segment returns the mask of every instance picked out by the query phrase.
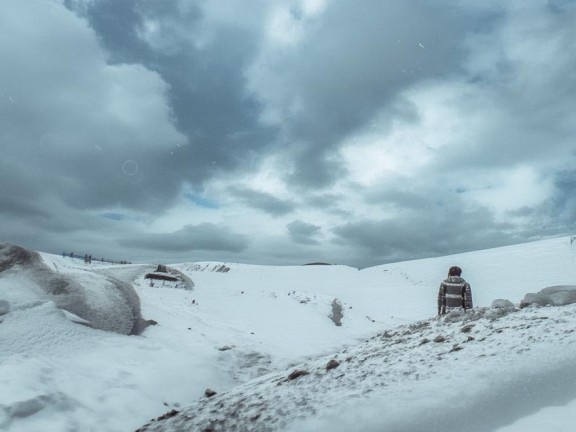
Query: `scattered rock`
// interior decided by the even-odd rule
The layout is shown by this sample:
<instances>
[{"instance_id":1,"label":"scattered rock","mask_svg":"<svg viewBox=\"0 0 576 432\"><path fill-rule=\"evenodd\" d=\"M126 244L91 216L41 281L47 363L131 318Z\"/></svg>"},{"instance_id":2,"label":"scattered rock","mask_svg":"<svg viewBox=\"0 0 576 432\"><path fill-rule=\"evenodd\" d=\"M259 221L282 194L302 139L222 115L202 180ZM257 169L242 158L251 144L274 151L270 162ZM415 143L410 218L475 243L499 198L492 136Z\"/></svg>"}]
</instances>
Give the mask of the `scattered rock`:
<instances>
[{"instance_id":1,"label":"scattered rock","mask_svg":"<svg viewBox=\"0 0 576 432\"><path fill-rule=\"evenodd\" d=\"M333 359L332 359L327 363L326 368L327 371L330 370L337 368L340 364L337 360Z\"/></svg>"},{"instance_id":2,"label":"scattered rock","mask_svg":"<svg viewBox=\"0 0 576 432\"><path fill-rule=\"evenodd\" d=\"M289 374L288 379L289 380L293 380L298 378L309 374L310 373L304 370L294 370L293 372Z\"/></svg>"},{"instance_id":3,"label":"scattered rock","mask_svg":"<svg viewBox=\"0 0 576 432\"><path fill-rule=\"evenodd\" d=\"M435 340L432 340L436 343L442 343L446 341L446 339L442 336L440 335L433 339Z\"/></svg>"},{"instance_id":4,"label":"scattered rock","mask_svg":"<svg viewBox=\"0 0 576 432\"><path fill-rule=\"evenodd\" d=\"M470 324L466 325L461 328L461 332L465 333L469 333L475 325L473 324Z\"/></svg>"},{"instance_id":5,"label":"scattered rock","mask_svg":"<svg viewBox=\"0 0 576 432\"><path fill-rule=\"evenodd\" d=\"M233 347L226 345L217 349L220 351L225 351L232 350L233 348Z\"/></svg>"},{"instance_id":6,"label":"scattered rock","mask_svg":"<svg viewBox=\"0 0 576 432\"><path fill-rule=\"evenodd\" d=\"M206 397L210 398L211 397L215 396L217 393L217 392L209 388L207 388L204 393Z\"/></svg>"},{"instance_id":7,"label":"scattered rock","mask_svg":"<svg viewBox=\"0 0 576 432\"><path fill-rule=\"evenodd\" d=\"M426 321L419 321L419 322L412 324L409 327L410 330L413 331L419 330L430 327L430 322Z\"/></svg>"},{"instance_id":8,"label":"scattered rock","mask_svg":"<svg viewBox=\"0 0 576 432\"><path fill-rule=\"evenodd\" d=\"M419 344L419 345L423 345L429 343L430 341L429 339L425 338L421 340Z\"/></svg>"},{"instance_id":9,"label":"scattered rock","mask_svg":"<svg viewBox=\"0 0 576 432\"><path fill-rule=\"evenodd\" d=\"M158 421L164 420L175 416L181 411L175 410L177 409L172 409L172 410L164 414L156 419Z\"/></svg>"},{"instance_id":10,"label":"scattered rock","mask_svg":"<svg viewBox=\"0 0 576 432\"><path fill-rule=\"evenodd\" d=\"M462 350L463 348L459 346L456 343L449 352L456 352Z\"/></svg>"}]
</instances>

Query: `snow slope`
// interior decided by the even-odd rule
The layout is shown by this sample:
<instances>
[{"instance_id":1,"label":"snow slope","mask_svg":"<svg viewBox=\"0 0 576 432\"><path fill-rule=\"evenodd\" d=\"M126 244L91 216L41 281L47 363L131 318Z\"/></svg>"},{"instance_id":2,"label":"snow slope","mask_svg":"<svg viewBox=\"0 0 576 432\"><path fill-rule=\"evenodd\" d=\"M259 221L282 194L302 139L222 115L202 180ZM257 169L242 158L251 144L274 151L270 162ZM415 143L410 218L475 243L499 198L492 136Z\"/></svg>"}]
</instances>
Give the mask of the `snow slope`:
<instances>
[{"instance_id":1,"label":"snow slope","mask_svg":"<svg viewBox=\"0 0 576 432\"><path fill-rule=\"evenodd\" d=\"M140 431L271 431L275 430L370 431L491 431L539 408L576 399L576 369L572 365L576 352L574 323L575 305L560 308L529 308L497 319L471 315L462 321L449 322L433 319L395 328L333 355L319 358L297 365L293 368L260 377L223 394L201 399L179 413L163 421L154 422ZM293 371L305 371L305 375L290 380ZM331 359L340 363L334 368L326 368ZM558 353L558 345L564 348Z\"/></svg>"},{"instance_id":2,"label":"snow slope","mask_svg":"<svg viewBox=\"0 0 576 432\"><path fill-rule=\"evenodd\" d=\"M466 322L475 326L463 333L464 322L447 323L435 321L437 287L451 264L464 268L463 276L471 283L475 304L481 311L502 297L518 304L526 294L554 285L572 285L576 279L576 249L567 237L453 256L385 265L363 270L339 266L266 267L225 263L228 271L220 271L222 263L187 263L171 265L194 281L194 290L179 289L168 282L151 286L143 276L156 266L87 264L71 259L42 253L44 262L65 274L95 272L131 283L140 297L143 318L158 321L139 336L126 336L78 325L51 302L38 303L26 290L18 291L18 278L0 278L0 429L8 431L131 431L172 409L181 413L168 420L184 426L170 429L165 422L153 422L155 430L189 430L181 415L194 413L205 428L215 418L240 406L238 397L248 398L238 413L238 430L378 430L405 431L468 430L508 432L531 431L532 425L547 424L546 430L573 431L576 394L565 383L573 383L575 317L573 306L524 309L493 321L484 317ZM342 325L337 327L329 317L335 298L343 307ZM294 369L305 369L311 374L283 382ZM454 405L458 420L450 420L440 408ZM455 429L463 414L473 416L465 429ZM326 372L325 364L334 357L340 361L339 367ZM23 297L3 307L1 303L16 292ZM209 400L202 395L208 387L219 393ZM212 415L198 413L213 406L219 408ZM260 396L262 405L245 408ZM446 342L432 342L440 334Z\"/></svg>"}]
</instances>

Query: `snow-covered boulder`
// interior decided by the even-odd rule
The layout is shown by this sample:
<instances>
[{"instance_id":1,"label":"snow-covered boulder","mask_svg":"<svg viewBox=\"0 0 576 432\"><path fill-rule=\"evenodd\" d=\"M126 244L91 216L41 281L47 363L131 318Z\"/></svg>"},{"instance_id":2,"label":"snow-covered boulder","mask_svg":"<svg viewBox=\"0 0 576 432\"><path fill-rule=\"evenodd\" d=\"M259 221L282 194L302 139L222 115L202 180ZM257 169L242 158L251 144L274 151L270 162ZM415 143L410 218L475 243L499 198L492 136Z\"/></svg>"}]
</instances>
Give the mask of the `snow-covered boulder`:
<instances>
[{"instance_id":1,"label":"snow-covered boulder","mask_svg":"<svg viewBox=\"0 0 576 432\"><path fill-rule=\"evenodd\" d=\"M526 294L520 305L521 308L535 304L539 306L561 306L576 303L576 285L561 285L559 286L553 286L545 288L537 293L530 293Z\"/></svg>"},{"instance_id":2,"label":"snow-covered boulder","mask_svg":"<svg viewBox=\"0 0 576 432\"><path fill-rule=\"evenodd\" d=\"M70 313L86 321L94 328L125 334L139 334L146 326L146 322L141 315L139 298L132 286L110 276L89 272L67 273L61 273L45 264L39 253L12 244L4 243L0 245L0 278L12 278L16 276L21 283L8 285L14 289L24 290L23 286L29 287L28 297L45 301L53 301L57 307ZM10 293L5 296L0 291L0 296L6 298Z\"/></svg>"},{"instance_id":3,"label":"snow-covered boulder","mask_svg":"<svg viewBox=\"0 0 576 432\"><path fill-rule=\"evenodd\" d=\"M516 309L514 305L510 300L506 299L497 299L493 301L491 305L491 309L496 309L508 311L512 311Z\"/></svg>"},{"instance_id":4,"label":"snow-covered boulder","mask_svg":"<svg viewBox=\"0 0 576 432\"><path fill-rule=\"evenodd\" d=\"M504 299L496 299L491 303L491 307L485 313L485 318L491 319L495 319L500 318L512 312L516 312L516 307L510 300Z\"/></svg>"}]
</instances>

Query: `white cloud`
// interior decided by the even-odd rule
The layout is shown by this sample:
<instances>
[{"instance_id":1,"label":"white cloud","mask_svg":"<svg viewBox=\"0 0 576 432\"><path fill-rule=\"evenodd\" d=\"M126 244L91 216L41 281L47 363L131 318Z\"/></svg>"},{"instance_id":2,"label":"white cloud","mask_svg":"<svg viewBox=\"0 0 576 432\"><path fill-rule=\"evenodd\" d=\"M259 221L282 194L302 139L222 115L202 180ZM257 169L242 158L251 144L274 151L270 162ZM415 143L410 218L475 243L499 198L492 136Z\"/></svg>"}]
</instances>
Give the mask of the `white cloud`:
<instances>
[{"instance_id":1,"label":"white cloud","mask_svg":"<svg viewBox=\"0 0 576 432\"><path fill-rule=\"evenodd\" d=\"M523 166L496 174L487 182L491 185L479 190L472 191L466 195L482 204L491 207L499 217L505 216L506 212L520 209L524 207L535 207L543 203L553 193L553 186L552 179L546 179L532 167Z\"/></svg>"},{"instance_id":2,"label":"white cloud","mask_svg":"<svg viewBox=\"0 0 576 432\"><path fill-rule=\"evenodd\" d=\"M344 142L341 152L350 174L349 179L364 186L371 186L395 178L406 178L418 176L422 168L433 161L450 155L451 149L465 147L469 144L468 130L470 118L463 117L458 104L464 96L473 94L473 89L462 83L433 82L406 91L403 96L406 104L415 110L413 119L389 121L393 116L389 109L385 110L360 132Z\"/></svg>"}]
</instances>

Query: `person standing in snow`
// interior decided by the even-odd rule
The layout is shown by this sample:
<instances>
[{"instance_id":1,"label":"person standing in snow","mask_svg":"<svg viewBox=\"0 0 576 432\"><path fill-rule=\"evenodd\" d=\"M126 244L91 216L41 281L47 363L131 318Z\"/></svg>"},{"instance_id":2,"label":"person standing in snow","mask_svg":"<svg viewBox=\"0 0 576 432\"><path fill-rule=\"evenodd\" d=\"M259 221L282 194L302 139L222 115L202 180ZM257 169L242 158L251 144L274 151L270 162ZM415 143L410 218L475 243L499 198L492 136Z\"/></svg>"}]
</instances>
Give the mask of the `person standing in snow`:
<instances>
[{"instance_id":1,"label":"person standing in snow","mask_svg":"<svg viewBox=\"0 0 576 432\"><path fill-rule=\"evenodd\" d=\"M438 294L438 315L445 314L453 310L461 310L465 311L473 307L471 291L471 287L467 281L461 277L462 270L457 266L453 266L449 269L448 278L441 283Z\"/></svg>"}]
</instances>

